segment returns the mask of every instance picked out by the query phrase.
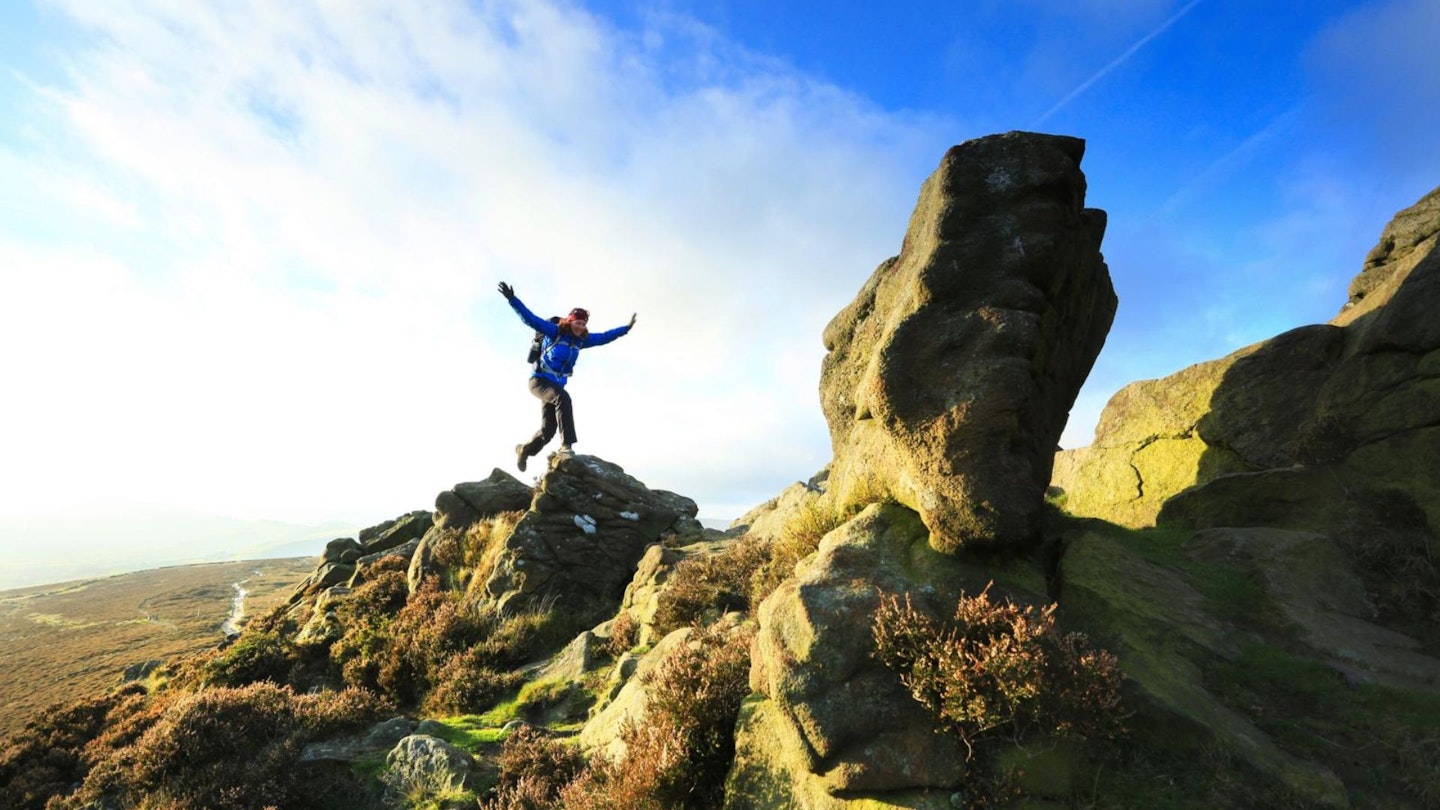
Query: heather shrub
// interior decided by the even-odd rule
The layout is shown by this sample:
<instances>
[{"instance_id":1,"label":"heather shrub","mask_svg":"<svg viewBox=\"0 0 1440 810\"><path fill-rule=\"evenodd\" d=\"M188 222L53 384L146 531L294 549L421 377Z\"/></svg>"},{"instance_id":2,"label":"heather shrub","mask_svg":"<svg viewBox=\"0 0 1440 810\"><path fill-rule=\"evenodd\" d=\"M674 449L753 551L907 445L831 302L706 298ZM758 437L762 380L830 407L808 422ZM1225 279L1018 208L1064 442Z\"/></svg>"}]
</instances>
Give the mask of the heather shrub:
<instances>
[{"instance_id":1,"label":"heather shrub","mask_svg":"<svg viewBox=\"0 0 1440 810\"><path fill-rule=\"evenodd\" d=\"M88 773L89 765L83 754L87 745L99 736L116 715L123 714L136 703L144 700L144 690L137 686L129 686L106 695L49 707L0 748L0 807L23 809L42 808L51 797L64 795Z\"/></svg>"},{"instance_id":2,"label":"heather shrub","mask_svg":"<svg viewBox=\"0 0 1440 810\"><path fill-rule=\"evenodd\" d=\"M432 686L441 667L453 657L483 640L486 634L484 620L468 610L462 610L457 595L440 589L436 579L430 578L416 591L390 624L380 641L384 648L379 655L377 681L383 691L402 704L416 705Z\"/></svg>"},{"instance_id":3,"label":"heather shrub","mask_svg":"<svg viewBox=\"0 0 1440 810\"><path fill-rule=\"evenodd\" d=\"M348 602L338 609L347 632L331 646L329 655L346 685L380 691L402 705L423 706L433 711L470 712L483 710L520 681L511 671L539 656L559 648L581 628L584 617L570 612L545 609L509 616L499 615L489 603L469 602L457 592L441 589L438 578L430 578L392 615L377 611L361 611ZM387 572L356 591L362 599L392 605L403 580Z\"/></svg>"},{"instance_id":4,"label":"heather shrub","mask_svg":"<svg viewBox=\"0 0 1440 810\"><path fill-rule=\"evenodd\" d=\"M611 658L618 658L636 646L639 640L640 625L630 613L622 613L611 623L609 635L603 648L603 652Z\"/></svg>"},{"instance_id":5,"label":"heather shrub","mask_svg":"<svg viewBox=\"0 0 1440 810\"><path fill-rule=\"evenodd\" d=\"M952 620L944 623L913 607L908 597L883 596L873 626L879 660L897 673L914 698L932 712L944 728L957 734L973 755L976 743L1000 735L1019 739L1030 732L1075 736L1110 735L1119 730L1122 714L1120 706L1120 674L1114 655L1093 649L1081 633L1062 634L1054 629L1054 604L1042 610L991 599L988 586L978 596L960 598Z\"/></svg>"},{"instance_id":6,"label":"heather shrub","mask_svg":"<svg viewBox=\"0 0 1440 810\"><path fill-rule=\"evenodd\" d=\"M364 581L335 605L336 616L344 625L367 620L373 617L394 615L405 605L409 595L406 566L402 557L390 556L377 561L363 571Z\"/></svg>"},{"instance_id":7,"label":"heather shrub","mask_svg":"<svg viewBox=\"0 0 1440 810\"><path fill-rule=\"evenodd\" d=\"M272 632L244 632L235 642L206 664L204 680L207 685L232 686L241 686L261 681L269 681L279 684L287 683L289 674L296 663L296 652L292 643L286 638Z\"/></svg>"},{"instance_id":8,"label":"heather shrub","mask_svg":"<svg viewBox=\"0 0 1440 810\"><path fill-rule=\"evenodd\" d=\"M185 809L226 810L267 806L299 807L314 806L316 798L307 793L293 764L303 746L312 740L358 730L377 721L388 708L371 694L355 691L298 696L288 689L266 682L239 688L215 688L179 697L131 744L113 750L108 757L98 762L67 806L85 806L97 803Z\"/></svg>"},{"instance_id":9,"label":"heather shrub","mask_svg":"<svg viewBox=\"0 0 1440 810\"><path fill-rule=\"evenodd\" d=\"M491 613L485 613L489 629L483 645L492 665L498 667L516 667L558 650L582 631L593 625L592 611L582 610L571 611L554 609L552 604L546 603L534 610L502 617Z\"/></svg>"},{"instance_id":10,"label":"heather shrub","mask_svg":"<svg viewBox=\"0 0 1440 810\"><path fill-rule=\"evenodd\" d=\"M1341 546L1355 563L1383 618L1405 625L1407 630L1426 636L1434 633L1434 628L1440 624L1440 550L1425 514L1411 496L1395 488L1366 492L1336 535Z\"/></svg>"},{"instance_id":11,"label":"heather shrub","mask_svg":"<svg viewBox=\"0 0 1440 810\"><path fill-rule=\"evenodd\" d=\"M519 687L524 680L523 673L516 671L497 671L489 666L489 657L483 649L476 647L454 655L437 673L435 685L423 702L427 714L462 714L482 712L491 707L505 695Z\"/></svg>"},{"instance_id":12,"label":"heather shrub","mask_svg":"<svg viewBox=\"0 0 1440 810\"><path fill-rule=\"evenodd\" d=\"M659 597L654 623L657 635L662 637L676 629L694 624L705 624L726 613L748 611L752 603L749 597L751 579L766 561L769 550L767 546L749 538L743 538L718 554L691 558L680 561L671 573Z\"/></svg>"},{"instance_id":13,"label":"heather shrub","mask_svg":"<svg viewBox=\"0 0 1440 810\"><path fill-rule=\"evenodd\" d=\"M560 791L578 776L585 767L585 757L578 749L525 725L506 739L498 758L497 780L493 796L480 804L481 810L548 810L556 806Z\"/></svg>"},{"instance_id":14,"label":"heather shrub","mask_svg":"<svg viewBox=\"0 0 1440 810\"><path fill-rule=\"evenodd\" d=\"M646 677L650 695L643 723L627 725L622 732L627 754L617 763L598 758L574 781L561 791L561 805L569 810L626 810L692 808L696 810L721 806L724 780L734 755L734 729L741 704L749 691L749 647L754 629L748 626L726 629L714 626L696 630L685 646L675 652Z\"/></svg>"}]
</instances>

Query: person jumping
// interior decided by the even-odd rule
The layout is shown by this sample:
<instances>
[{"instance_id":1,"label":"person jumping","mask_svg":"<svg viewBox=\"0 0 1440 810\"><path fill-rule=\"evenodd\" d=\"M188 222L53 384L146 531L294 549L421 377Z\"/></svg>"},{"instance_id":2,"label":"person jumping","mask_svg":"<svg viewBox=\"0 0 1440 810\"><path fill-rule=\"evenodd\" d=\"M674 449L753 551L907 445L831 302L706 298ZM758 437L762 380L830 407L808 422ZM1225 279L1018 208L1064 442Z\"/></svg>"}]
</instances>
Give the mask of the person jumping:
<instances>
[{"instance_id":1,"label":"person jumping","mask_svg":"<svg viewBox=\"0 0 1440 810\"><path fill-rule=\"evenodd\" d=\"M525 324L544 335L543 346L529 382L530 392L542 401L542 426L528 442L516 446L518 470L525 471L528 458L537 455L559 430L562 435L561 453L569 453L577 439L575 430L571 397L565 389L567 379L572 374L581 349L607 344L628 333L637 321L633 313L629 324L593 335L588 330L589 312L582 308L573 308L566 317L555 323L539 318L524 305L516 295L513 287L502 281L497 288Z\"/></svg>"}]
</instances>

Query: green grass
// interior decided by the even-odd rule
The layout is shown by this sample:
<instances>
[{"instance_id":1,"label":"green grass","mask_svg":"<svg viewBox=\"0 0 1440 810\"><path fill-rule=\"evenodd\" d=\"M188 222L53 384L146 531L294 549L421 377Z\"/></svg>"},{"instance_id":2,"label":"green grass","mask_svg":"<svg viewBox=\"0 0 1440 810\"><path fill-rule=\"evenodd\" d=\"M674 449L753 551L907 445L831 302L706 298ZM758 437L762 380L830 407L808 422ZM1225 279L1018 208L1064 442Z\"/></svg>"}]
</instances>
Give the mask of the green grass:
<instances>
[{"instance_id":1,"label":"green grass","mask_svg":"<svg viewBox=\"0 0 1440 810\"><path fill-rule=\"evenodd\" d=\"M448 743L472 753L484 747L502 743L509 733L503 728L504 724L514 719L514 708L516 704L513 700L482 715L463 715L434 719L441 727L436 736ZM501 711L507 707L509 711Z\"/></svg>"}]
</instances>

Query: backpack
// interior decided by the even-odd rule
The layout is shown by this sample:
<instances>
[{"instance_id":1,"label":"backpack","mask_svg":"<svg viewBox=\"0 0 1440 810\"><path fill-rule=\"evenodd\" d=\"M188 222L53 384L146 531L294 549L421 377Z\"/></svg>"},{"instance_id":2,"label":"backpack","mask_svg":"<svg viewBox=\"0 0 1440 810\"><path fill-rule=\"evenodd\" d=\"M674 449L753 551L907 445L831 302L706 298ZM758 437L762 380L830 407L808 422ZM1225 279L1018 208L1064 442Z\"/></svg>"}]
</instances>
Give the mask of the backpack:
<instances>
[{"instance_id":1,"label":"backpack","mask_svg":"<svg viewBox=\"0 0 1440 810\"><path fill-rule=\"evenodd\" d=\"M546 336L543 332L535 331L528 353L527 362L533 366L539 362ZM548 320L552 323L557 324L563 319L559 316L551 316Z\"/></svg>"}]
</instances>

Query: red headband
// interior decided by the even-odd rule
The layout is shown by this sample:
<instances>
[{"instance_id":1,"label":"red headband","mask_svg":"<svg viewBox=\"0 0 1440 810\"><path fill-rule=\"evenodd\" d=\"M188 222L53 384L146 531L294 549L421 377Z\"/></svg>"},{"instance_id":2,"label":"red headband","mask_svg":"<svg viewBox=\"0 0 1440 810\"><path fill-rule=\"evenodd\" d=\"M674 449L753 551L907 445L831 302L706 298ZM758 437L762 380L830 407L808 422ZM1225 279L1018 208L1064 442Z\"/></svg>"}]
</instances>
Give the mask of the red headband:
<instances>
[{"instance_id":1,"label":"red headband","mask_svg":"<svg viewBox=\"0 0 1440 810\"><path fill-rule=\"evenodd\" d=\"M566 320L582 320L588 322L589 316L588 311L582 308L576 308L571 310Z\"/></svg>"}]
</instances>

